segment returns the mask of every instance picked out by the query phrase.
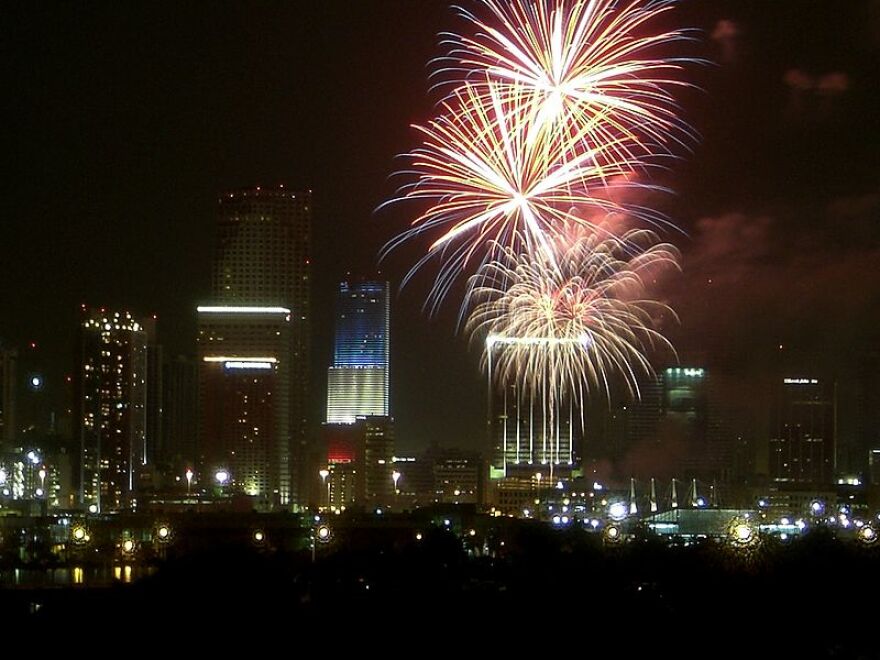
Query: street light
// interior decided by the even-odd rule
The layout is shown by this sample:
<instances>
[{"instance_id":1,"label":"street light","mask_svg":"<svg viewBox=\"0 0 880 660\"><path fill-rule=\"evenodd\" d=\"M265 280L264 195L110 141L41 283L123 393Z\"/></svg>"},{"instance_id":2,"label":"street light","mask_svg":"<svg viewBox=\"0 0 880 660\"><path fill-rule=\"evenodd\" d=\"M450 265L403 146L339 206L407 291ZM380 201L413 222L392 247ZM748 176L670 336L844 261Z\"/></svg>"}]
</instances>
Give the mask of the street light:
<instances>
[{"instance_id":1,"label":"street light","mask_svg":"<svg viewBox=\"0 0 880 660\"><path fill-rule=\"evenodd\" d=\"M327 481L328 476L330 475L330 471L326 468L322 468L324 469L319 470L319 475L322 480L322 490L326 490L327 497L327 501L326 505L328 509L331 504L331 500L330 485Z\"/></svg>"},{"instance_id":2,"label":"street light","mask_svg":"<svg viewBox=\"0 0 880 660\"><path fill-rule=\"evenodd\" d=\"M191 487L194 475L192 468L187 468L185 473L185 477L187 482L187 494L189 495L191 491Z\"/></svg>"},{"instance_id":3,"label":"street light","mask_svg":"<svg viewBox=\"0 0 880 660\"><path fill-rule=\"evenodd\" d=\"M397 501L399 493L398 482L401 476L400 472L395 469L392 473L392 478L394 489L394 494L395 506L397 505Z\"/></svg>"}]
</instances>

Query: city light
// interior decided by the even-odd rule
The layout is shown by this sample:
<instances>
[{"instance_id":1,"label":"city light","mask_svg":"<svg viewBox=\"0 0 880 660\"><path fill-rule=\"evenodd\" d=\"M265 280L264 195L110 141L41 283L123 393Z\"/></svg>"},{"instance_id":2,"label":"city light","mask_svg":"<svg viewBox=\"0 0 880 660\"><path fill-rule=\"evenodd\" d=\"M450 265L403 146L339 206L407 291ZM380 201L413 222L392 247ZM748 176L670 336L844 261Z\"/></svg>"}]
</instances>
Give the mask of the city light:
<instances>
[{"instance_id":1,"label":"city light","mask_svg":"<svg viewBox=\"0 0 880 660\"><path fill-rule=\"evenodd\" d=\"M274 368L275 363L267 361L263 362L259 361L228 361L224 363L224 369L237 370L269 370Z\"/></svg>"},{"instance_id":2,"label":"city light","mask_svg":"<svg viewBox=\"0 0 880 660\"><path fill-rule=\"evenodd\" d=\"M325 543L329 542L331 538L332 534L330 527L326 525L320 525L316 530L316 535L319 542Z\"/></svg>"},{"instance_id":3,"label":"city light","mask_svg":"<svg viewBox=\"0 0 880 660\"><path fill-rule=\"evenodd\" d=\"M758 543L759 537L757 528L743 518L734 518L730 523L728 527L728 537L731 544L738 549L753 548Z\"/></svg>"},{"instance_id":4,"label":"city light","mask_svg":"<svg viewBox=\"0 0 880 660\"><path fill-rule=\"evenodd\" d=\"M859 540L866 545L872 545L876 543L879 535L872 524L864 524L859 530L857 535Z\"/></svg>"},{"instance_id":5,"label":"city light","mask_svg":"<svg viewBox=\"0 0 880 660\"><path fill-rule=\"evenodd\" d=\"M622 538L621 528L614 524L606 526L603 535L604 540L606 543L615 544L620 542Z\"/></svg>"},{"instance_id":6,"label":"city light","mask_svg":"<svg viewBox=\"0 0 880 660\"><path fill-rule=\"evenodd\" d=\"M275 365L278 361L276 358L263 356L258 357L236 356L207 356L202 359L205 363L243 364L255 364L259 365L266 364Z\"/></svg>"},{"instance_id":7,"label":"city light","mask_svg":"<svg viewBox=\"0 0 880 660\"><path fill-rule=\"evenodd\" d=\"M611 519L617 521L622 521L628 516L628 508L625 502L619 501L611 504L608 509L608 514Z\"/></svg>"},{"instance_id":8,"label":"city light","mask_svg":"<svg viewBox=\"0 0 880 660\"><path fill-rule=\"evenodd\" d=\"M292 310L282 307L260 306L198 306L197 312L203 314L280 314L289 315Z\"/></svg>"}]
</instances>

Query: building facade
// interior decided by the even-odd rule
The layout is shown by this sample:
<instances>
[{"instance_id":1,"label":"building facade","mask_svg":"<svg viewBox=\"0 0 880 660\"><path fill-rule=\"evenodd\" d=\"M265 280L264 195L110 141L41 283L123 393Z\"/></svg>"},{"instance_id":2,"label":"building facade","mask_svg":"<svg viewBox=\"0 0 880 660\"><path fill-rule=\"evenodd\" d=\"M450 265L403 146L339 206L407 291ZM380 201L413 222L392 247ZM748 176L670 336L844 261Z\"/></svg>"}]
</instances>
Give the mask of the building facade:
<instances>
[{"instance_id":1,"label":"building facade","mask_svg":"<svg viewBox=\"0 0 880 660\"><path fill-rule=\"evenodd\" d=\"M206 471L215 462L233 462L233 450L239 458L247 445L252 457L267 457L269 468L256 466L263 458L241 464L238 477L230 466L235 486L281 506L301 504L300 490L307 435L311 344L311 191L289 191L282 186L275 188L251 188L227 192L219 197L211 299L210 304L199 308L199 463ZM222 403L231 397L242 405L247 377L255 378L258 391L250 391L248 402L249 415L271 421L271 433L264 431L259 440L237 430L234 437L218 434L227 413ZM271 370L230 366L243 360L217 360L224 357L273 358ZM260 413L253 407L256 399L272 408ZM224 356L216 353L222 343ZM263 442L258 452L253 448ZM211 400L218 395L223 401Z\"/></svg>"},{"instance_id":2,"label":"building facade","mask_svg":"<svg viewBox=\"0 0 880 660\"><path fill-rule=\"evenodd\" d=\"M328 371L327 424L351 424L361 416L389 416L389 367L390 311L387 282L367 281L353 283L345 281L340 284L336 299L334 361Z\"/></svg>"},{"instance_id":3,"label":"building facade","mask_svg":"<svg viewBox=\"0 0 880 660\"><path fill-rule=\"evenodd\" d=\"M16 361L17 355L16 350L0 347L0 444L8 449L14 446L16 437Z\"/></svg>"},{"instance_id":4,"label":"building facade","mask_svg":"<svg viewBox=\"0 0 880 660\"><path fill-rule=\"evenodd\" d=\"M290 406L291 368L291 310L281 307L203 306L198 308L199 424L196 466L201 484L208 486L216 473L226 472L232 490L258 498L264 507L285 506L294 503Z\"/></svg>"},{"instance_id":5,"label":"building facade","mask_svg":"<svg viewBox=\"0 0 880 660\"><path fill-rule=\"evenodd\" d=\"M836 444L836 388L834 384L814 377L785 377L776 389L771 422L771 434L769 442L769 474L772 482L823 485L832 485L835 476Z\"/></svg>"},{"instance_id":6,"label":"building facade","mask_svg":"<svg viewBox=\"0 0 880 660\"><path fill-rule=\"evenodd\" d=\"M99 511L124 509L130 507L135 496L138 474L148 462L148 408L148 360L149 348L154 342L154 329L152 321L137 320L128 312L109 312L105 310L84 310L79 332L79 363L75 379L76 421L76 437L79 442L78 496L79 504Z\"/></svg>"}]
</instances>

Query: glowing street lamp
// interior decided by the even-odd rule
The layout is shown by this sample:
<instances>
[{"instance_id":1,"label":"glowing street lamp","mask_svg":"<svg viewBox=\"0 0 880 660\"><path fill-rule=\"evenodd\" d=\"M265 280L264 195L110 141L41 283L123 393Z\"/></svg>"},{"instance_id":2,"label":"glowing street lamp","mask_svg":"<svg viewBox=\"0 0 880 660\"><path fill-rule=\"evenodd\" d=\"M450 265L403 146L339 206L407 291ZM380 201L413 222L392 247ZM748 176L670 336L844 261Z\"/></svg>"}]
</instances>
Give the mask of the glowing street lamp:
<instances>
[{"instance_id":1,"label":"glowing street lamp","mask_svg":"<svg viewBox=\"0 0 880 660\"><path fill-rule=\"evenodd\" d=\"M185 473L185 477L187 482L187 494L189 495L191 491L191 487L194 475L192 468L187 468Z\"/></svg>"},{"instance_id":2,"label":"glowing street lamp","mask_svg":"<svg viewBox=\"0 0 880 660\"><path fill-rule=\"evenodd\" d=\"M214 478L218 485L223 486L229 482L230 476L228 471L224 469L220 469L215 472Z\"/></svg>"},{"instance_id":3,"label":"glowing street lamp","mask_svg":"<svg viewBox=\"0 0 880 660\"><path fill-rule=\"evenodd\" d=\"M627 516L627 507L625 503L621 501L610 504L608 511L609 517L616 521L623 521Z\"/></svg>"},{"instance_id":4,"label":"glowing street lamp","mask_svg":"<svg viewBox=\"0 0 880 660\"><path fill-rule=\"evenodd\" d=\"M397 499L397 495L399 494L398 483L401 476L400 472L396 470L392 472L392 479L394 488L395 500Z\"/></svg>"},{"instance_id":5,"label":"glowing street lamp","mask_svg":"<svg viewBox=\"0 0 880 660\"><path fill-rule=\"evenodd\" d=\"M327 501L326 504L327 508L329 508L331 504L331 498L330 485L327 480L331 472L326 468L322 468L324 469L319 470L319 475L322 480L322 490L326 490Z\"/></svg>"},{"instance_id":6,"label":"glowing street lamp","mask_svg":"<svg viewBox=\"0 0 880 660\"><path fill-rule=\"evenodd\" d=\"M878 534L872 524L864 524L859 530L857 535L859 540L866 545L872 545L876 543L878 539Z\"/></svg>"}]
</instances>

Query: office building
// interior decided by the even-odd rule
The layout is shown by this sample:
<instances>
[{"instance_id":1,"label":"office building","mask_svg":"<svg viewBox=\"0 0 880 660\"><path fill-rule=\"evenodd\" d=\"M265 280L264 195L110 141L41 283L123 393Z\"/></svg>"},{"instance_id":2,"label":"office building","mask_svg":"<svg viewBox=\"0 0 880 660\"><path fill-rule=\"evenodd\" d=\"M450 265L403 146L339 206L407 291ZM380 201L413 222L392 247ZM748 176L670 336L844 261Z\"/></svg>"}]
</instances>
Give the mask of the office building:
<instances>
[{"instance_id":1,"label":"office building","mask_svg":"<svg viewBox=\"0 0 880 660\"><path fill-rule=\"evenodd\" d=\"M197 441L198 377L197 362L192 358L185 356L178 356L165 361L163 368L162 460L176 476L184 475L187 468L194 469L195 465Z\"/></svg>"},{"instance_id":2,"label":"office building","mask_svg":"<svg viewBox=\"0 0 880 660\"><path fill-rule=\"evenodd\" d=\"M16 437L16 417L15 413L16 403L16 362L17 354L15 350L0 346L0 444L8 450L14 446Z\"/></svg>"},{"instance_id":3,"label":"office building","mask_svg":"<svg viewBox=\"0 0 880 660\"><path fill-rule=\"evenodd\" d=\"M284 506L302 504L299 492L306 446L311 340L311 191L288 191L282 186L275 188L252 188L226 192L219 199L211 301L199 309L199 439L198 460L204 471L217 462L229 462L235 487L257 496L274 505ZM270 432L265 426L258 438L242 430L221 432L230 397L239 402L232 407L272 423ZM245 452L250 458L238 465L238 473L232 466ZM264 402L272 410L256 411L256 401ZM262 370L252 365L267 361L273 367ZM219 360L225 357L246 359ZM274 362L255 358L273 358Z\"/></svg>"},{"instance_id":4,"label":"office building","mask_svg":"<svg viewBox=\"0 0 880 660\"><path fill-rule=\"evenodd\" d=\"M776 387L771 418L769 448L769 473L772 482L820 485L832 484L835 475L836 443L836 388L834 384L811 376L785 377Z\"/></svg>"},{"instance_id":5,"label":"office building","mask_svg":"<svg viewBox=\"0 0 880 660\"><path fill-rule=\"evenodd\" d=\"M502 340L490 337L486 344L489 352L488 369L490 460L489 474L492 479L501 479L523 472L534 473L539 470L549 478L568 476L574 464L575 420L580 421L579 412L575 412L571 398L553 402L546 400L543 392L522 387L520 383L505 383L502 387L497 383L493 365L500 351L510 350L523 351L515 339ZM547 350L544 346L536 343L527 350Z\"/></svg>"},{"instance_id":6,"label":"office building","mask_svg":"<svg viewBox=\"0 0 880 660\"><path fill-rule=\"evenodd\" d=\"M203 306L198 308L199 407L200 412L199 437L196 466L201 485L209 485L217 473L226 472L231 490L256 497L262 507L286 506L292 502L292 490L290 393L291 347L291 310L281 307Z\"/></svg>"},{"instance_id":7,"label":"office building","mask_svg":"<svg viewBox=\"0 0 880 660\"><path fill-rule=\"evenodd\" d=\"M389 333L390 311L387 282L365 281L356 283L342 282L337 293L335 323L334 362L328 371L327 424L352 424L361 416L389 416Z\"/></svg>"}]
</instances>

